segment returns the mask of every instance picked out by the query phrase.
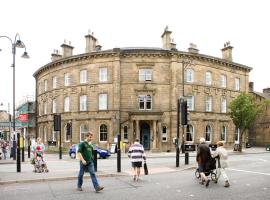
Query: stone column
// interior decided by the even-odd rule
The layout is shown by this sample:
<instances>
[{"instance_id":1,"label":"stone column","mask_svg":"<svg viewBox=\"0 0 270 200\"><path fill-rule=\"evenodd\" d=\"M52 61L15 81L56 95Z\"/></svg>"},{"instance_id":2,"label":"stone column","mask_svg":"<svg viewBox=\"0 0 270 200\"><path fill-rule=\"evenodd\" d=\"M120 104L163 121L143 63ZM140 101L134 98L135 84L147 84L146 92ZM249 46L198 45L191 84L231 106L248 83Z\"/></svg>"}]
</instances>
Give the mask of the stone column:
<instances>
[{"instance_id":1,"label":"stone column","mask_svg":"<svg viewBox=\"0 0 270 200\"><path fill-rule=\"evenodd\" d=\"M138 138L139 138L140 131L139 130L139 120L136 120L136 135L135 139Z\"/></svg>"},{"instance_id":2,"label":"stone column","mask_svg":"<svg viewBox=\"0 0 270 200\"><path fill-rule=\"evenodd\" d=\"M157 143L156 145L157 140L156 131L157 130L156 127L156 120L153 120L153 150L154 152L157 148Z\"/></svg>"}]
</instances>

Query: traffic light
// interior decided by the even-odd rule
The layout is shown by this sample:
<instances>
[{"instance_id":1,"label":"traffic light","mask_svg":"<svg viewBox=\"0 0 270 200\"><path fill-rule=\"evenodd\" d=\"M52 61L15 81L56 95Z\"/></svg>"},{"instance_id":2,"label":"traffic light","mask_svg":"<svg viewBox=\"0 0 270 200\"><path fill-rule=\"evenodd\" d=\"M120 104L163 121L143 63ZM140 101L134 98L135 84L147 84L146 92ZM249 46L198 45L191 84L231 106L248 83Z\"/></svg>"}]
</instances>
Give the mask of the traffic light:
<instances>
[{"instance_id":1,"label":"traffic light","mask_svg":"<svg viewBox=\"0 0 270 200\"><path fill-rule=\"evenodd\" d=\"M187 125L188 123L188 118L187 105L187 101L182 101L181 104L181 125Z\"/></svg>"},{"instance_id":2,"label":"traffic light","mask_svg":"<svg viewBox=\"0 0 270 200\"><path fill-rule=\"evenodd\" d=\"M54 131L61 131L61 116L59 115L54 115Z\"/></svg>"}]
</instances>

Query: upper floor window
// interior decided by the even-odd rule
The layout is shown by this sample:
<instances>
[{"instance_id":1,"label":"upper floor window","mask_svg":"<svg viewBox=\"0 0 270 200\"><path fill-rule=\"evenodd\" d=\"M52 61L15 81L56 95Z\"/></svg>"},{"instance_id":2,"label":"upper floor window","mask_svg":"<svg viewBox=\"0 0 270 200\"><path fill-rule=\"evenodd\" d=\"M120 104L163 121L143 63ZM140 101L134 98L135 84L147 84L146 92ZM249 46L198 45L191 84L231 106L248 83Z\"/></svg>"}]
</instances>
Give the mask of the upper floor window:
<instances>
[{"instance_id":1,"label":"upper floor window","mask_svg":"<svg viewBox=\"0 0 270 200\"><path fill-rule=\"evenodd\" d=\"M71 77L69 73L65 73L64 76L64 85L67 86L71 85Z\"/></svg>"},{"instance_id":2,"label":"upper floor window","mask_svg":"<svg viewBox=\"0 0 270 200\"><path fill-rule=\"evenodd\" d=\"M128 127L126 126L124 126L124 140L128 140Z\"/></svg>"},{"instance_id":3,"label":"upper floor window","mask_svg":"<svg viewBox=\"0 0 270 200\"><path fill-rule=\"evenodd\" d=\"M104 141L102 142L107 141L107 126L104 124L103 123L100 127L100 129L99 133L100 137L99 136L100 142Z\"/></svg>"},{"instance_id":4,"label":"upper floor window","mask_svg":"<svg viewBox=\"0 0 270 200\"><path fill-rule=\"evenodd\" d=\"M99 110L107 110L107 94L99 94Z\"/></svg>"},{"instance_id":5,"label":"upper floor window","mask_svg":"<svg viewBox=\"0 0 270 200\"><path fill-rule=\"evenodd\" d=\"M186 82L190 83L193 82L193 70L191 69L187 69L186 72Z\"/></svg>"},{"instance_id":6,"label":"upper floor window","mask_svg":"<svg viewBox=\"0 0 270 200\"><path fill-rule=\"evenodd\" d=\"M152 97L149 95L140 95L139 98L139 110L151 110L152 108Z\"/></svg>"},{"instance_id":7,"label":"upper floor window","mask_svg":"<svg viewBox=\"0 0 270 200\"><path fill-rule=\"evenodd\" d=\"M52 102L52 113L56 113L56 99L53 99Z\"/></svg>"},{"instance_id":8,"label":"upper floor window","mask_svg":"<svg viewBox=\"0 0 270 200\"><path fill-rule=\"evenodd\" d=\"M81 97L80 95L80 111L86 111L87 109L87 96L86 95L82 95Z\"/></svg>"},{"instance_id":9,"label":"upper floor window","mask_svg":"<svg viewBox=\"0 0 270 200\"><path fill-rule=\"evenodd\" d=\"M207 112L211 112L212 110L212 97L210 96L206 96L206 100L205 104L206 102L205 107L205 111Z\"/></svg>"},{"instance_id":10,"label":"upper floor window","mask_svg":"<svg viewBox=\"0 0 270 200\"><path fill-rule=\"evenodd\" d=\"M57 77L55 75L52 80L52 83L53 89L57 88Z\"/></svg>"},{"instance_id":11,"label":"upper floor window","mask_svg":"<svg viewBox=\"0 0 270 200\"><path fill-rule=\"evenodd\" d=\"M240 90L240 79L239 78L235 78L235 88L233 89L237 90Z\"/></svg>"},{"instance_id":12,"label":"upper floor window","mask_svg":"<svg viewBox=\"0 0 270 200\"><path fill-rule=\"evenodd\" d=\"M212 73L210 72L206 72L205 75L205 84L207 85L211 85L212 83Z\"/></svg>"},{"instance_id":13,"label":"upper floor window","mask_svg":"<svg viewBox=\"0 0 270 200\"><path fill-rule=\"evenodd\" d=\"M188 110L194 110L194 96L187 96L187 102Z\"/></svg>"},{"instance_id":14,"label":"upper floor window","mask_svg":"<svg viewBox=\"0 0 270 200\"><path fill-rule=\"evenodd\" d=\"M82 84L87 82L87 70L81 70L80 73L80 83Z\"/></svg>"},{"instance_id":15,"label":"upper floor window","mask_svg":"<svg viewBox=\"0 0 270 200\"><path fill-rule=\"evenodd\" d=\"M212 134L212 129L210 125L207 125L205 131L205 136L206 134L205 138L206 142L211 142Z\"/></svg>"},{"instance_id":16,"label":"upper floor window","mask_svg":"<svg viewBox=\"0 0 270 200\"><path fill-rule=\"evenodd\" d=\"M47 102L44 102L44 115L48 114L47 113Z\"/></svg>"},{"instance_id":17,"label":"upper floor window","mask_svg":"<svg viewBox=\"0 0 270 200\"><path fill-rule=\"evenodd\" d=\"M152 69L139 69L139 81L151 81L152 79Z\"/></svg>"},{"instance_id":18,"label":"upper floor window","mask_svg":"<svg viewBox=\"0 0 270 200\"><path fill-rule=\"evenodd\" d=\"M226 127L224 125L221 127L220 140L222 141L226 141Z\"/></svg>"},{"instance_id":19,"label":"upper floor window","mask_svg":"<svg viewBox=\"0 0 270 200\"><path fill-rule=\"evenodd\" d=\"M225 97L222 97L221 100L221 113L226 113L227 111L227 102Z\"/></svg>"},{"instance_id":20,"label":"upper floor window","mask_svg":"<svg viewBox=\"0 0 270 200\"><path fill-rule=\"evenodd\" d=\"M194 130L192 125L187 125L186 132L186 141L193 142L194 140L193 141L194 137Z\"/></svg>"},{"instance_id":21,"label":"upper floor window","mask_svg":"<svg viewBox=\"0 0 270 200\"><path fill-rule=\"evenodd\" d=\"M226 78L226 76L222 74L220 77L220 87L225 88L226 88L226 83L227 85L226 81L227 83Z\"/></svg>"},{"instance_id":22,"label":"upper floor window","mask_svg":"<svg viewBox=\"0 0 270 200\"><path fill-rule=\"evenodd\" d=\"M164 126L162 128L162 142L167 142L167 128L168 127Z\"/></svg>"},{"instance_id":23,"label":"upper floor window","mask_svg":"<svg viewBox=\"0 0 270 200\"><path fill-rule=\"evenodd\" d=\"M47 80L44 80L44 92L48 91L48 84Z\"/></svg>"},{"instance_id":24,"label":"upper floor window","mask_svg":"<svg viewBox=\"0 0 270 200\"><path fill-rule=\"evenodd\" d=\"M64 100L64 112L69 112L70 110L70 98L69 97L65 97Z\"/></svg>"},{"instance_id":25,"label":"upper floor window","mask_svg":"<svg viewBox=\"0 0 270 200\"><path fill-rule=\"evenodd\" d=\"M108 81L107 72L107 68L100 68L99 71L99 78L100 82L104 82Z\"/></svg>"}]
</instances>

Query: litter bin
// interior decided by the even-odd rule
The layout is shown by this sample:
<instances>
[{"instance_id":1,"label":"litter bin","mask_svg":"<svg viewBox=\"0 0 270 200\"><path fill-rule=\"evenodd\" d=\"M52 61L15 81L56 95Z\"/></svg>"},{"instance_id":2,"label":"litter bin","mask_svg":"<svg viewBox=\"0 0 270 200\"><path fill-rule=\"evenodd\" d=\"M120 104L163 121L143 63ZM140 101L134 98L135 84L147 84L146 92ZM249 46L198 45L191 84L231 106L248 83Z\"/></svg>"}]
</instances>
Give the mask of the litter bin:
<instances>
[{"instance_id":1,"label":"litter bin","mask_svg":"<svg viewBox=\"0 0 270 200\"><path fill-rule=\"evenodd\" d=\"M269 144L267 145L266 146L266 151L270 151L270 144Z\"/></svg>"}]
</instances>

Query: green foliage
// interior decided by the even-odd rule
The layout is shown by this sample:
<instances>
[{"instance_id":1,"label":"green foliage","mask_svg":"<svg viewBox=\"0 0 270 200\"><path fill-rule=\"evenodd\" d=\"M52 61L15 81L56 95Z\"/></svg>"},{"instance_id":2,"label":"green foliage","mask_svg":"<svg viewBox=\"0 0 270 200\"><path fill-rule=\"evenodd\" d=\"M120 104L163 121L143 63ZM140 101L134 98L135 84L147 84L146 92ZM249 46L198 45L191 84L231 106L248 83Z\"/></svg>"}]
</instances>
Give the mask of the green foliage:
<instances>
[{"instance_id":1,"label":"green foliage","mask_svg":"<svg viewBox=\"0 0 270 200\"><path fill-rule=\"evenodd\" d=\"M242 93L236 97L230 104L229 109L230 107L230 116L234 122L235 126L239 128L241 133L242 133L247 129L251 127L260 113L262 112L263 108L263 104L258 104L254 101L250 95L245 93Z\"/></svg>"}]
</instances>

